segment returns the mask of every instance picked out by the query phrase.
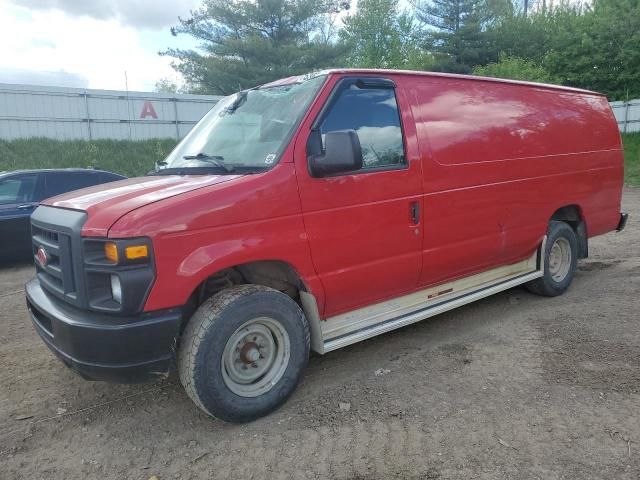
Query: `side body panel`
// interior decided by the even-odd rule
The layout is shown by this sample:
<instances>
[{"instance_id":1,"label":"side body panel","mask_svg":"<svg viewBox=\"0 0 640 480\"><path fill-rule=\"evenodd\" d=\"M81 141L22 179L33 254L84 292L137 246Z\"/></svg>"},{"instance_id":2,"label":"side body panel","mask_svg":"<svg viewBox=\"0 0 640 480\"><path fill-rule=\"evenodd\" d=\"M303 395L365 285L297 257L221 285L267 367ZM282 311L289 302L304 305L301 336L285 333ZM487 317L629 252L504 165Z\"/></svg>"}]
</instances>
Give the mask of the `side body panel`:
<instances>
[{"instance_id":1,"label":"side body panel","mask_svg":"<svg viewBox=\"0 0 640 480\"><path fill-rule=\"evenodd\" d=\"M411 101L422 154L424 178L424 252L421 285L430 285L526 258L536 249L545 233L547 223L557 209L567 205L577 206L586 224L589 237L615 230L619 217L623 170L622 154L617 126L605 97L513 84L458 79L406 77L403 82Z\"/></svg>"}]
</instances>

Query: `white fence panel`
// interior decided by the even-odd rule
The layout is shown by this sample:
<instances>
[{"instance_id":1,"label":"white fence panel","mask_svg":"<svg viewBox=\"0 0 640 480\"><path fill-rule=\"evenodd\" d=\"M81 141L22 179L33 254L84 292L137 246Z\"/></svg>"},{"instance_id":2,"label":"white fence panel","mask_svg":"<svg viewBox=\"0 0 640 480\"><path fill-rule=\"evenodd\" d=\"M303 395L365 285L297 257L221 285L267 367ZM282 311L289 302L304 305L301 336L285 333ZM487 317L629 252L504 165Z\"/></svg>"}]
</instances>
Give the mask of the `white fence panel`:
<instances>
[{"instance_id":1,"label":"white fence panel","mask_svg":"<svg viewBox=\"0 0 640 480\"><path fill-rule=\"evenodd\" d=\"M58 139L117 139L182 138L213 106L221 98L216 96L169 94L64 88L6 84L0 84L0 139L10 140L19 138L46 137ZM640 99L624 102L610 102L621 132L640 132Z\"/></svg>"},{"instance_id":2,"label":"white fence panel","mask_svg":"<svg viewBox=\"0 0 640 480\"><path fill-rule=\"evenodd\" d=\"M625 102L621 101L611 102L611 106L619 126L620 132L627 133L640 132L640 99L636 99Z\"/></svg>"},{"instance_id":3,"label":"white fence panel","mask_svg":"<svg viewBox=\"0 0 640 480\"><path fill-rule=\"evenodd\" d=\"M0 139L10 140L19 138L46 137L64 140L73 139L118 139L181 138L213 107L220 97L215 96L170 94L64 88L6 84L0 84Z\"/></svg>"}]
</instances>

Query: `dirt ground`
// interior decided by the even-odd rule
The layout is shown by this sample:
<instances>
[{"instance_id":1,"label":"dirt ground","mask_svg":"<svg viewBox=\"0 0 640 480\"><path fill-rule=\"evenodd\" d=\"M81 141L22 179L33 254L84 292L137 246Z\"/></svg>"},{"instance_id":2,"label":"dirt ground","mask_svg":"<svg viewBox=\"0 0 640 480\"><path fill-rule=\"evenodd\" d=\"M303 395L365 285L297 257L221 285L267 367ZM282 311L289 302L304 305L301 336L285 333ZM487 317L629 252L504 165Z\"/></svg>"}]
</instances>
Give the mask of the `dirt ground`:
<instances>
[{"instance_id":1,"label":"dirt ground","mask_svg":"<svg viewBox=\"0 0 640 480\"><path fill-rule=\"evenodd\" d=\"M593 239L589 259L581 261L572 288L563 296L551 299L534 296L519 288L403 329L312 360L302 383L290 401L276 413L248 425L231 425L206 417L187 399L175 377L155 384L127 386L84 381L58 362L35 334L27 318L21 286L33 273L27 265L0 270L0 479L150 479L259 478L420 479L570 478L575 479L640 478L640 189L625 190L624 207L632 216L626 231Z\"/></svg>"}]
</instances>

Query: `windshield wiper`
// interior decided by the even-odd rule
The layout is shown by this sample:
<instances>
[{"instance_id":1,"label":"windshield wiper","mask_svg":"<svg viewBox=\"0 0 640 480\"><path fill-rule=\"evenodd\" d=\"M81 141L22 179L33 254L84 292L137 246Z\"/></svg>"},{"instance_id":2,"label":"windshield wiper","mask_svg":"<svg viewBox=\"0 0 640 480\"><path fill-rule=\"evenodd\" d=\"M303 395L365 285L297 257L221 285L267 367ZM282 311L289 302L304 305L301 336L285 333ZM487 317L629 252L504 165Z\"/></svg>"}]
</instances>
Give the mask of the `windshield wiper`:
<instances>
[{"instance_id":1,"label":"windshield wiper","mask_svg":"<svg viewBox=\"0 0 640 480\"><path fill-rule=\"evenodd\" d=\"M204 166L192 167L170 167L152 171L146 174L150 176L173 175L201 175L214 173L219 174L222 167L215 165L202 165ZM237 165L234 169L237 175L257 174L265 171L269 169L269 167L257 166Z\"/></svg>"},{"instance_id":2,"label":"windshield wiper","mask_svg":"<svg viewBox=\"0 0 640 480\"><path fill-rule=\"evenodd\" d=\"M217 155L210 155L201 152L195 155L185 155L182 157L186 160L199 160L205 163L211 164L218 167L223 168L226 172L231 173L236 169L232 166L224 163L224 157Z\"/></svg>"}]
</instances>

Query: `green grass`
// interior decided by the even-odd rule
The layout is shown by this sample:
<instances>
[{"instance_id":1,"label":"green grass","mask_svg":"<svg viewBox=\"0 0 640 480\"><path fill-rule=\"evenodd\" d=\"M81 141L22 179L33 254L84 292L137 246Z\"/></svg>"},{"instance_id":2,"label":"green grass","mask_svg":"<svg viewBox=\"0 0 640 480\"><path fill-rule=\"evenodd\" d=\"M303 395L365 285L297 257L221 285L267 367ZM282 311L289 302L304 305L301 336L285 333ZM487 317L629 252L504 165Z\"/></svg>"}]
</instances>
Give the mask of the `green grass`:
<instances>
[{"instance_id":1,"label":"green grass","mask_svg":"<svg viewBox=\"0 0 640 480\"><path fill-rule=\"evenodd\" d=\"M623 134L622 137L624 147L625 163L625 183L629 185L640 186L640 131L639 133Z\"/></svg>"},{"instance_id":2,"label":"green grass","mask_svg":"<svg viewBox=\"0 0 640 480\"><path fill-rule=\"evenodd\" d=\"M62 168L67 167L98 168L130 176L142 175L153 169L154 162L164 158L175 145L176 141L169 139L155 139L144 141L97 140L92 142L82 141L60 141L41 138L9 141L0 141L0 171L33 168ZM640 186L640 133L622 135L625 153L625 183L629 185Z\"/></svg>"},{"instance_id":3,"label":"green grass","mask_svg":"<svg viewBox=\"0 0 640 480\"><path fill-rule=\"evenodd\" d=\"M42 138L7 141L0 140L0 171L9 170L37 168L64 168L68 167L89 168L97 168L122 174L131 177L145 174L154 168L154 161L164 159L176 144L175 140L167 139L156 139L141 141L98 140L91 142L79 140L69 141L61 141Z\"/></svg>"}]
</instances>

